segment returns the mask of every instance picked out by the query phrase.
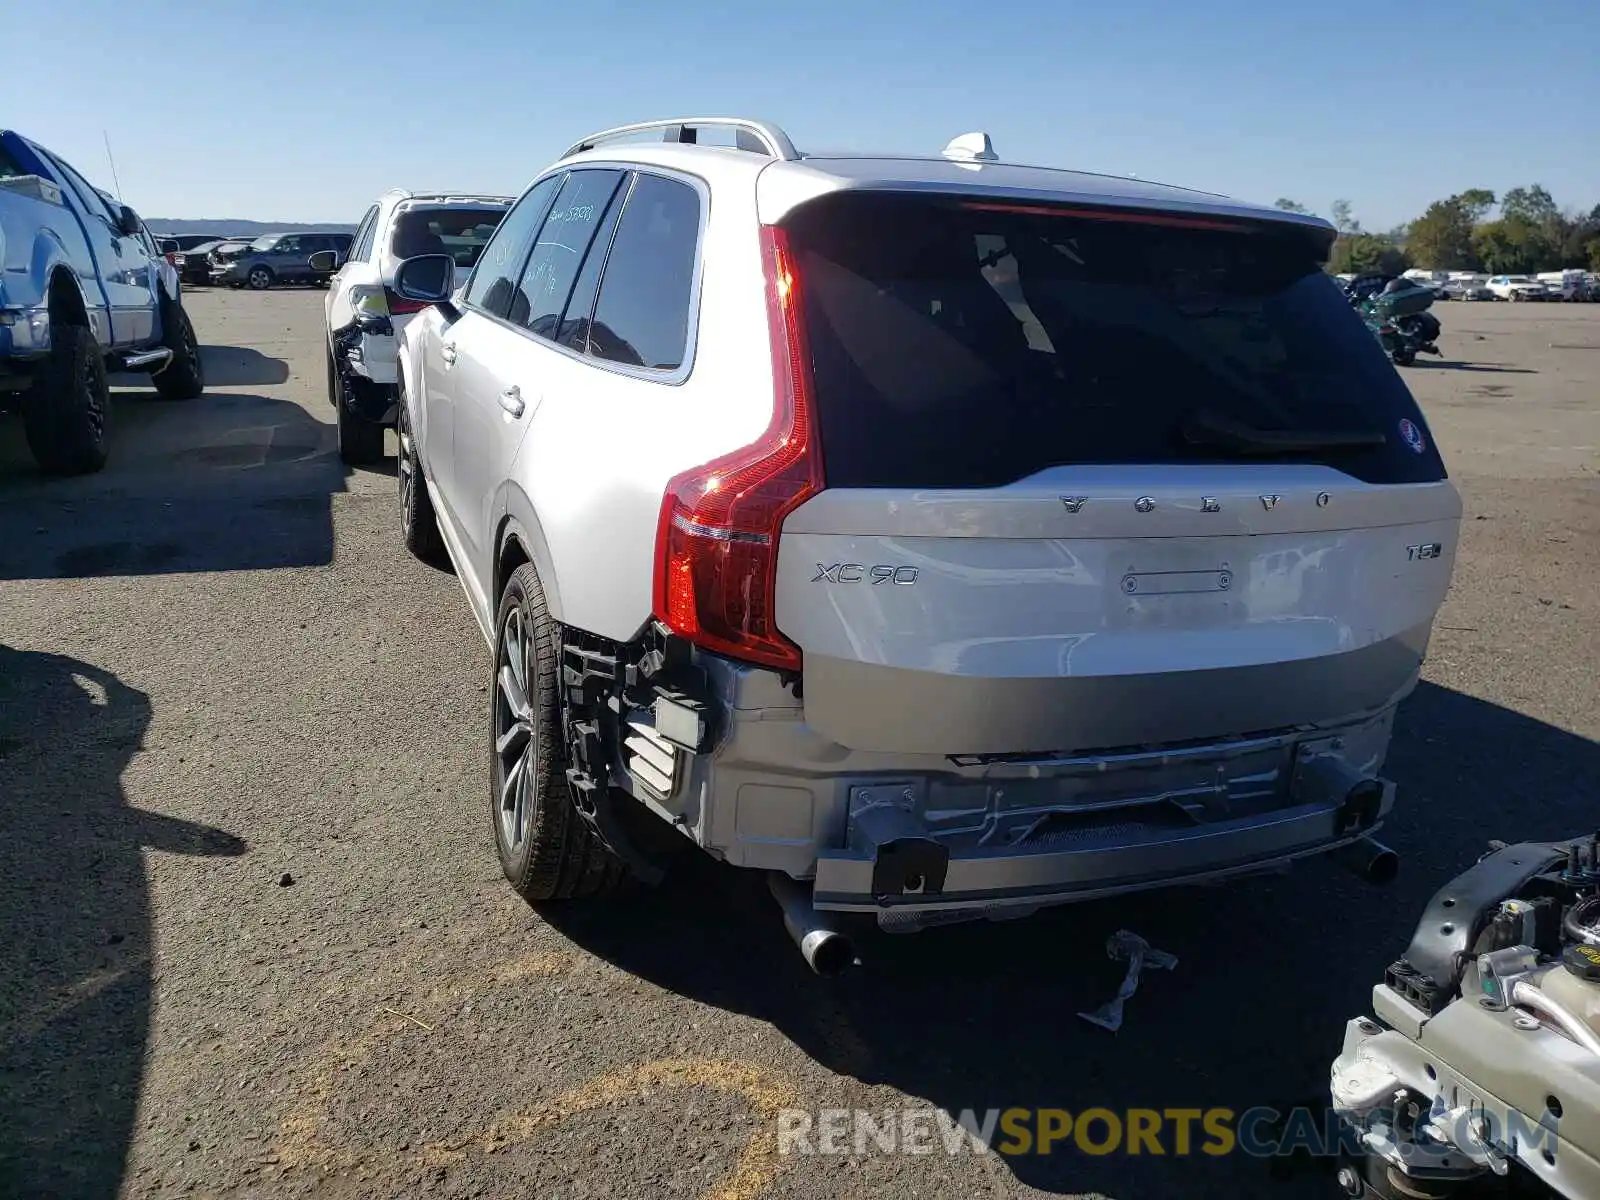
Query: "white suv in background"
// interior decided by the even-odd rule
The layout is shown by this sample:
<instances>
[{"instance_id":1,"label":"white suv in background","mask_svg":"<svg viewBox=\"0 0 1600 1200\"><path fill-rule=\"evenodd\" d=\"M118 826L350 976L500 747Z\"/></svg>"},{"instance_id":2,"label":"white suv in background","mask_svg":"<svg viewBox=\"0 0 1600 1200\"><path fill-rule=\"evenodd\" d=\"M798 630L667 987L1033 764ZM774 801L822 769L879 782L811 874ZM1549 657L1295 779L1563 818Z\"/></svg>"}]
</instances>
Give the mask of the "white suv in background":
<instances>
[{"instance_id":1,"label":"white suv in background","mask_svg":"<svg viewBox=\"0 0 1600 1200\"><path fill-rule=\"evenodd\" d=\"M1395 857L1370 839L1394 801L1382 771L1396 705L1414 686L1452 572L1461 506L1415 400L1322 266L1336 234L1325 221L1175 187L998 161L985 134L958 137L940 156L803 155L776 126L738 119L682 119L596 134L575 145L519 198L462 288L447 257L419 256L398 268L396 291L431 306L400 334L399 489L404 540L420 556L450 559L492 654L489 813L504 873L530 901L580 897L660 874L670 849L694 843L729 865L766 871L807 961L825 972L852 959L830 912L873 912L887 929L1020 913L1068 900L1259 870L1332 849L1370 879L1390 874Z\"/></svg>"},{"instance_id":2,"label":"white suv in background","mask_svg":"<svg viewBox=\"0 0 1600 1200\"><path fill-rule=\"evenodd\" d=\"M510 197L393 190L384 194L366 213L359 224L347 260L339 267L332 252L312 256L313 269L337 272L330 281L326 300L328 397L336 408L341 458L350 464L372 463L383 456L383 432L394 420L395 338L406 322L425 306L399 297L393 289L394 270L401 261L422 254L448 254L463 282L512 202Z\"/></svg>"}]
</instances>

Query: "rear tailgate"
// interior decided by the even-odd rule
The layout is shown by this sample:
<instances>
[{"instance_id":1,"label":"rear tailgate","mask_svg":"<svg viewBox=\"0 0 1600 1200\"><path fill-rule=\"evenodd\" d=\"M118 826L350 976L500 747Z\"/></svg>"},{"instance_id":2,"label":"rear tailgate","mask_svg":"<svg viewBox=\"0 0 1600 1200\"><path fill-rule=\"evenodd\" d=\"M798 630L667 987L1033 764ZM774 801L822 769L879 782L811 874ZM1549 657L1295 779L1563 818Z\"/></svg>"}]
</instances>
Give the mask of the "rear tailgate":
<instances>
[{"instance_id":1,"label":"rear tailgate","mask_svg":"<svg viewBox=\"0 0 1600 1200\"><path fill-rule=\"evenodd\" d=\"M806 307L827 488L788 516L779 552L777 622L803 652L805 719L821 733L852 748L923 753L1028 753L1181 742L1332 720L1385 705L1412 685L1451 574L1460 505L1415 403L1298 231L1102 213L1067 214L923 197L824 197L787 221ZM1197 412L1263 439L1201 438L1192 432Z\"/></svg>"}]
</instances>

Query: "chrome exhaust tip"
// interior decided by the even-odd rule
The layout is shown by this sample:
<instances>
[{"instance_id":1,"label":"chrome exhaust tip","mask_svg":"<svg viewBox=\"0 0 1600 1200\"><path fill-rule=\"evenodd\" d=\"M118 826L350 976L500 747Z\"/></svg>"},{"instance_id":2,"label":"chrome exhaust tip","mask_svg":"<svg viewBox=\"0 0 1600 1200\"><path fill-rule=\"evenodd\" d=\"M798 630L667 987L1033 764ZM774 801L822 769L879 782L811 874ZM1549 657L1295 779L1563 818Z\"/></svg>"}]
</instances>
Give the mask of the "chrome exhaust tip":
<instances>
[{"instance_id":1,"label":"chrome exhaust tip","mask_svg":"<svg viewBox=\"0 0 1600 1200\"><path fill-rule=\"evenodd\" d=\"M814 907L808 886L781 872L771 872L768 877L769 887L782 912L785 928L799 949L808 966L819 976L834 977L859 963L850 940L833 927L828 918Z\"/></svg>"},{"instance_id":2,"label":"chrome exhaust tip","mask_svg":"<svg viewBox=\"0 0 1600 1200\"><path fill-rule=\"evenodd\" d=\"M1370 837L1365 836L1339 847L1333 852L1335 859L1343 866L1362 879L1377 886L1387 885L1395 879L1399 870L1399 858L1395 851Z\"/></svg>"}]
</instances>

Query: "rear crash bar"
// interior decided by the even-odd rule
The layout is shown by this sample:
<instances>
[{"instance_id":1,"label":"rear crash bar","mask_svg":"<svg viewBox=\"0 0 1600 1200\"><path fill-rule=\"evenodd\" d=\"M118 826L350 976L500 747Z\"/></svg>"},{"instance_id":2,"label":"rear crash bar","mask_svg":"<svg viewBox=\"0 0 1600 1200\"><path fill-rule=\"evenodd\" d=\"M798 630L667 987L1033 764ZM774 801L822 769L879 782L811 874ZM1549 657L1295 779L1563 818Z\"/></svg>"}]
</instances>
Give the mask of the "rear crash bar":
<instances>
[{"instance_id":1,"label":"rear crash bar","mask_svg":"<svg viewBox=\"0 0 1600 1200\"><path fill-rule=\"evenodd\" d=\"M1299 792L1303 802L1268 813L1202 823L1186 829L1156 828L1148 836L1113 834L1003 846L968 846L957 851L929 836L912 814L885 804L862 811L853 819L847 848L822 850L817 863L813 903L819 910L910 913L1024 908L1275 869L1302 857L1338 850L1340 862L1374 883L1388 882L1398 867L1393 852L1368 838L1393 805L1394 785L1388 781L1358 778L1340 762L1308 775Z\"/></svg>"}]
</instances>

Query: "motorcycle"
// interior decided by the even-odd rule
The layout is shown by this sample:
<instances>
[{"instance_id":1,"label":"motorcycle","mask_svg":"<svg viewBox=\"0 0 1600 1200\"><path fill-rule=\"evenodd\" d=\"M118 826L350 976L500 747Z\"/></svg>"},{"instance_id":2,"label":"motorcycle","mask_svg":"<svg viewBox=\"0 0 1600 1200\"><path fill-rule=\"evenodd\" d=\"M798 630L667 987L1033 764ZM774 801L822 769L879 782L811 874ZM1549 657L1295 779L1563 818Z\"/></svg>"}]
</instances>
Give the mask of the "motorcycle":
<instances>
[{"instance_id":1,"label":"motorcycle","mask_svg":"<svg viewBox=\"0 0 1600 1200\"><path fill-rule=\"evenodd\" d=\"M1367 326L1396 366L1408 366L1414 362L1418 353L1440 355L1436 341L1443 328L1437 318L1427 311L1436 299L1433 289L1419 284L1406 286L1396 290L1375 290L1362 295L1352 295L1351 300Z\"/></svg>"}]
</instances>

